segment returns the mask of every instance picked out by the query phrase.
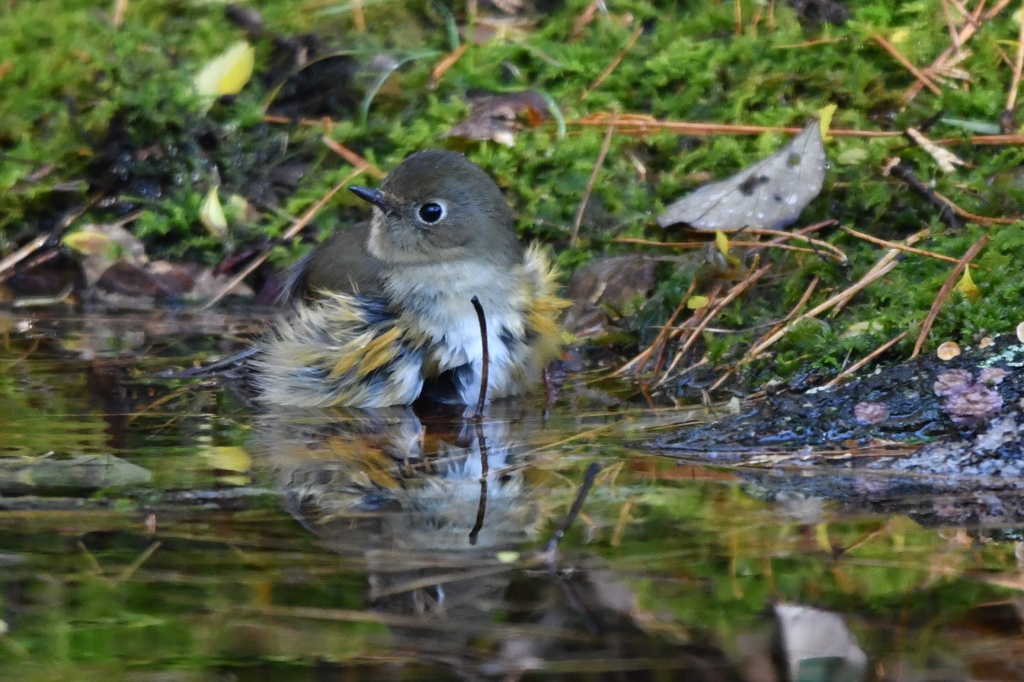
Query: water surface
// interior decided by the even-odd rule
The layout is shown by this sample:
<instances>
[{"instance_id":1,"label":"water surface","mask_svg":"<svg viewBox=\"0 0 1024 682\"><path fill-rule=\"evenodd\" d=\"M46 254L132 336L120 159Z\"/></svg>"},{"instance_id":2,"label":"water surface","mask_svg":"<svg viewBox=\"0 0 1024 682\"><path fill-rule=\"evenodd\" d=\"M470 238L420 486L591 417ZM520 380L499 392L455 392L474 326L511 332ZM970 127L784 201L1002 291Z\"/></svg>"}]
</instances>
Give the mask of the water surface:
<instances>
[{"instance_id":1,"label":"water surface","mask_svg":"<svg viewBox=\"0 0 1024 682\"><path fill-rule=\"evenodd\" d=\"M878 502L887 473L852 475L844 468L707 466L658 455L642 444L670 427L715 417L702 407L657 411L629 401L630 388L596 381L592 374L568 378L557 397L494 404L481 420L453 409L270 411L254 408L231 380L170 377L167 372L229 355L261 324L253 315L163 311L118 315L0 312L0 577L3 586L0 664L3 680L510 680L527 679L634 680L1024 680L1020 528L1002 522L997 511L969 526L940 525L963 500L947 493ZM601 468L580 512L555 550L546 551L595 461Z\"/></svg>"}]
</instances>

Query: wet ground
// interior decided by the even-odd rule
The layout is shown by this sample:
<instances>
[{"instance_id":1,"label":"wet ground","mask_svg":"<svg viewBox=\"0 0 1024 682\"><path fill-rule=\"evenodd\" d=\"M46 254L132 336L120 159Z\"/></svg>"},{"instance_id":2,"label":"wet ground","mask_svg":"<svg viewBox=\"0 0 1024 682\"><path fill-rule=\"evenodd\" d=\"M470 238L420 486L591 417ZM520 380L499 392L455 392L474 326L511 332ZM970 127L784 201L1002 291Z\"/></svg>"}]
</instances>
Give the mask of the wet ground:
<instances>
[{"instance_id":1,"label":"wet ground","mask_svg":"<svg viewBox=\"0 0 1024 682\"><path fill-rule=\"evenodd\" d=\"M0 312L0 579L2 587L0 678L27 680L635 680L1024 680L1023 544L1012 480L990 486L959 471L911 486L916 472L891 466L858 469L844 453L810 462L797 451L713 461L697 449L658 452L653 448L726 413L729 407L653 410L605 395L612 388L586 374L568 378L557 398L494 404L480 421L458 411L431 409L271 412L252 407L228 381L174 378L169 372L232 354L261 323L251 312L202 314L170 310L112 315L61 310ZM601 467L585 500L580 493L594 462ZM856 445L858 458L871 458L869 443ZM876 442L878 458L899 454ZM958 514L968 502L986 513Z\"/></svg>"}]
</instances>

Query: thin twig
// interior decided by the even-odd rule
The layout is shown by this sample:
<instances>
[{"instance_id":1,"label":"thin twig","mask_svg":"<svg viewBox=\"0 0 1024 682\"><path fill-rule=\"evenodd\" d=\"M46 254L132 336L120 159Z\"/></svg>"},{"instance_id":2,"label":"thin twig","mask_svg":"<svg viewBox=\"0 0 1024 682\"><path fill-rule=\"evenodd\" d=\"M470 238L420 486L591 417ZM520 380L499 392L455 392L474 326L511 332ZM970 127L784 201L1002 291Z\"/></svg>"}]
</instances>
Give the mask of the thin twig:
<instances>
[{"instance_id":1,"label":"thin twig","mask_svg":"<svg viewBox=\"0 0 1024 682\"><path fill-rule=\"evenodd\" d=\"M840 224L840 229L855 237L874 244L905 252L928 257L948 262L954 263L958 262L958 259L948 256L881 239L852 229Z\"/></svg>"},{"instance_id":2,"label":"thin twig","mask_svg":"<svg viewBox=\"0 0 1024 682\"><path fill-rule=\"evenodd\" d=\"M666 340L672 325L679 314L690 298L696 286L697 282L696 277L690 284L676 308L666 323L662 328L655 340L651 343L649 347L630 360L612 374L612 376L616 376L620 375L634 367L642 368L656 348L660 347Z\"/></svg>"},{"instance_id":3,"label":"thin twig","mask_svg":"<svg viewBox=\"0 0 1024 682\"><path fill-rule=\"evenodd\" d=\"M428 90L435 90L444 74L464 55L469 46L469 42L464 42L455 50L440 60L433 70L428 85Z\"/></svg>"},{"instance_id":4,"label":"thin twig","mask_svg":"<svg viewBox=\"0 0 1024 682\"><path fill-rule=\"evenodd\" d=\"M838 37L836 38L829 38L810 40L801 43L780 45L772 46L772 49L801 49L825 44L829 44L846 41L847 37Z\"/></svg>"},{"instance_id":5,"label":"thin twig","mask_svg":"<svg viewBox=\"0 0 1024 682\"><path fill-rule=\"evenodd\" d=\"M471 300L471 302L477 314L481 338L482 352L481 382L475 417L483 417L484 408L486 404L489 368L489 360L487 327L485 313L478 297L474 295Z\"/></svg>"},{"instance_id":6,"label":"thin twig","mask_svg":"<svg viewBox=\"0 0 1024 682\"><path fill-rule=\"evenodd\" d=\"M886 39L878 33L871 37L898 61L909 71L926 87L936 95L941 95L941 90L932 80L915 66Z\"/></svg>"},{"instance_id":7,"label":"thin twig","mask_svg":"<svg viewBox=\"0 0 1024 682\"><path fill-rule=\"evenodd\" d=\"M713 318L723 310L723 308L749 288L771 269L771 264L767 264L750 274L737 284L702 318L701 322L697 324L677 351L672 363L665 371L664 375L657 385L661 385L666 381L681 358L701 334Z\"/></svg>"},{"instance_id":8,"label":"thin twig","mask_svg":"<svg viewBox=\"0 0 1024 682\"><path fill-rule=\"evenodd\" d=\"M366 29L366 21L363 9L362 0L352 0L351 5L353 20L353 26L356 32L361 33L365 33Z\"/></svg>"},{"instance_id":9,"label":"thin twig","mask_svg":"<svg viewBox=\"0 0 1024 682\"><path fill-rule=\"evenodd\" d=\"M47 233L38 236L15 251L0 261L0 282L5 281L15 274L11 269L32 254L51 240L55 241L80 217L103 196L98 194L90 199L84 204L67 215L56 228ZM113 224L118 226L122 226L138 218L143 213L139 211L126 216Z\"/></svg>"},{"instance_id":10,"label":"thin twig","mask_svg":"<svg viewBox=\"0 0 1024 682\"><path fill-rule=\"evenodd\" d=\"M1015 106L1017 97L1019 84L1024 66L1024 17L1022 17L1019 28L1017 50L1013 68L1013 73L1005 111L1012 112Z\"/></svg>"},{"instance_id":11,"label":"thin twig","mask_svg":"<svg viewBox=\"0 0 1024 682\"><path fill-rule=\"evenodd\" d=\"M836 385L846 377L854 373L866 365L908 335L908 331L904 331L895 337L873 351L856 363L852 365L823 386L823 388L830 388Z\"/></svg>"},{"instance_id":12,"label":"thin twig","mask_svg":"<svg viewBox=\"0 0 1024 682\"><path fill-rule=\"evenodd\" d=\"M863 289L882 277L898 265L896 258L900 251L891 248L860 280L843 291L831 297L811 310L793 319L783 327L752 347L748 354L752 359L782 338L801 321L814 318L823 312L840 304L844 304Z\"/></svg>"},{"instance_id":13,"label":"thin twig","mask_svg":"<svg viewBox=\"0 0 1024 682\"><path fill-rule=\"evenodd\" d=\"M355 152L340 143L325 135L321 137L323 144L340 156L347 162L355 168L365 167L365 173L376 179L381 180L385 178L386 174L379 168Z\"/></svg>"},{"instance_id":14,"label":"thin twig","mask_svg":"<svg viewBox=\"0 0 1024 682\"><path fill-rule=\"evenodd\" d=\"M742 134L757 135L769 132L796 134L802 133L802 128L778 126L763 126L673 121L665 121L643 114L624 113L616 116L615 125L619 134L647 134L654 131L661 130L693 135L712 134ZM845 137L885 138L903 135L898 131L872 131L837 129L829 129L829 135ZM598 112L577 120L565 122L567 126L600 127L608 126L611 115L607 112Z\"/></svg>"},{"instance_id":15,"label":"thin twig","mask_svg":"<svg viewBox=\"0 0 1024 682\"><path fill-rule=\"evenodd\" d=\"M949 32L952 45L956 53L960 53L962 49L958 33L948 0L941 0L943 10Z\"/></svg>"},{"instance_id":16,"label":"thin twig","mask_svg":"<svg viewBox=\"0 0 1024 682\"><path fill-rule=\"evenodd\" d=\"M282 240L290 240L303 229L335 194L351 182L354 178L367 171L368 166L364 165L356 168L347 176L333 187L322 197L303 213L283 235ZM269 248L259 255L203 306L204 309L209 309L225 296L269 258L271 250Z\"/></svg>"},{"instance_id":17,"label":"thin twig","mask_svg":"<svg viewBox=\"0 0 1024 682\"><path fill-rule=\"evenodd\" d=\"M997 218L981 216L968 212L937 191L932 190L936 198L944 202L959 216L968 221L984 225L1001 224L1012 224L1024 218L1024 215L1015 217L1001 218Z\"/></svg>"},{"instance_id":18,"label":"thin twig","mask_svg":"<svg viewBox=\"0 0 1024 682\"><path fill-rule=\"evenodd\" d=\"M919 179L910 167L902 163L898 163L890 169L890 174L901 180L939 210L939 219L953 230L961 230L962 226L956 216L954 211L948 202L944 202L937 197L933 189Z\"/></svg>"},{"instance_id":19,"label":"thin twig","mask_svg":"<svg viewBox=\"0 0 1024 682\"><path fill-rule=\"evenodd\" d=\"M47 234L41 234L12 253L0 261L0 282L4 281L13 275L13 271L8 273L13 267L36 251L48 242L51 235Z\"/></svg>"},{"instance_id":20,"label":"thin twig","mask_svg":"<svg viewBox=\"0 0 1024 682\"><path fill-rule=\"evenodd\" d=\"M570 246L575 246L578 239L578 234L586 207L593 190L609 149L615 125L616 115L613 111L596 163L575 216L570 241Z\"/></svg>"},{"instance_id":21,"label":"thin twig","mask_svg":"<svg viewBox=\"0 0 1024 682\"><path fill-rule=\"evenodd\" d=\"M746 233L773 236L777 239L769 242L747 242L729 241L734 245L743 245L761 248L780 246L782 241L791 240L801 241L827 251L839 262L844 265L848 263L848 258L842 250L827 242L808 237L799 233L747 227L742 230ZM660 242L638 238L618 237L611 240L618 243L626 243L667 248L700 248L711 242L704 241L680 242Z\"/></svg>"},{"instance_id":22,"label":"thin twig","mask_svg":"<svg viewBox=\"0 0 1024 682\"><path fill-rule=\"evenodd\" d=\"M552 556L566 532L580 512L587 496L592 488L596 475L601 471L601 465L593 461L588 467L569 511L555 530L545 549L545 554Z\"/></svg>"},{"instance_id":23,"label":"thin twig","mask_svg":"<svg viewBox=\"0 0 1024 682\"><path fill-rule=\"evenodd\" d=\"M120 27L123 23L129 0L115 0L112 20L112 24L115 29Z\"/></svg>"},{"instance_id":24,"label":"thin twig","mask_svg":"<svg viewBox=\"0 0 1024 682\"><path fill-rule=\"evenodd\" d=\"M162 544L159 540L149 545L135 561L123 570L121 574L114 580L114 584L122 584L131 578Z\"/></svg>"},{"instance_id":25,"label":"thin twig","mask_svg":"<svg viewBox=\"0 0 1024 682\"><path fill-rule=\"evenodd\" d=\"M604 82L605 79L614 71L625 56L634 45L643 32L643 27L641 23L634 30L624 46L615 56L609 64L593 82L583 93L580 98L581 100L585 99Z\"/></svg>"},{"instance_id":26,"label":"thin twig","mask_svg":"<svg viewBox=\"0 0 1024 682\"><path fill-rule=\"evenodd\" d=\"M629 243L643 245L683 249L688 248L692 249L703 248L712 242L706 241L676 242L661 242L636 238L613 238L611 242L622 243ZM751 241L740 241L730 240L730 245L740 247L765 248L765 247L811 254L817 254L821 252L812 249L779 243L771 243ZM834 256L838 261L843 262L841 258Z\"/></svg>"},{"instance_id":27,"label":"thin twig","mask_svg":"<svg viewBox=\"0 0 1024 682\"><path fill-rule=\"evenodd\" d=\"M952 2L968 19L967 23L958 34L959 42L961 46L978 32L983 24L998 15L1012 0L1001 0L995 5L982 15L984 8L985 0L981 0L973 12L968 14L958 2ZM924 71L929 74L943 69L949 59L955 52L954 46L949 46ZM904 105L909 104L914 98L923 86L919 80L913 83L904 93L901 98Z\"/></svg>"},{"instance_id":28,"label":"thin twig","mask_svg":"<svg viewBox=\"0 0 1024 682\"><path fill-rule=\"evenodd\" d=\"M573 41L581 34L583 30L594 18L598 10L602 4L604 0L592 0L580 15L574 22L573 27L570 33L569 40Z\"/></svg>"},{"instance_id":29,"label":"thin twig","mask_svg":"<svg viewBox=\"0 0 1024 682\"><path fill-rule=\"evenodd\" d=\"M798 302L778 325L774 325L773 328L763 335L751 345L751 349L755 347L767 338L775 333L800 312L807 303L815 290L820 280L818 276L814 275L808 286ZM716 389L732 374L741 366L750 362L755 359L748 350L744 357L712 384L708 390L712 391Z\"/></svg>"},{"instance_id":30,"label":"thin twig","mask_svg":"<svg viewBox=\"0 0 1024 682\"><path fill-rule=\"evenodd\" d=\"M917 358L928 336L942 306L964 269L977 254L986 246L989 241L988 235L983 235L965 253L958 262L940 289L923 324L910 359Z\"/></svg>"}]
</instances>

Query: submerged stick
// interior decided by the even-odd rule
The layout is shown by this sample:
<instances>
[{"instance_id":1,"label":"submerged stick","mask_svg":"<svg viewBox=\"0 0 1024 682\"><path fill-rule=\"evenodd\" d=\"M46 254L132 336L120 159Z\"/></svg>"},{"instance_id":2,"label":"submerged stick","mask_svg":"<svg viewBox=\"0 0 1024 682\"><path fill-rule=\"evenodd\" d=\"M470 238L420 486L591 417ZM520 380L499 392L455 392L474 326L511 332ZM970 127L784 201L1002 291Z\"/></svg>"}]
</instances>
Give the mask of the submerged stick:
<instances>
[{"instance_id":1,"label":"submerged stick","mask_svg":"<svg viewBox=\"0 0 1024 682\"><path fill-rule=\"evenodd\" d=\"M601 471L601 466L596 462L592 462L587 469L575 499L569 511L554 532L545 549L545 553L552 554L557 547L564 535L581 511L583 504L593 485L596 475Z\"/></svg>"},{"instance_id":2,"label":"submerged stick","mask_svg":"<svg viewBox=\"0 0 1024 682\"><path fill-rule=\"evenodd\" d=\"M475 523L469 534L470 545L476 546L478 535L483 526L486 512L486 505L488 490L487 480L489 472L489 454L483 429L480 411L474 418L475 428L480 452L481 462L480 495ZM481 395L483 399L483 390Z\"/></svg>"}]
</instances>

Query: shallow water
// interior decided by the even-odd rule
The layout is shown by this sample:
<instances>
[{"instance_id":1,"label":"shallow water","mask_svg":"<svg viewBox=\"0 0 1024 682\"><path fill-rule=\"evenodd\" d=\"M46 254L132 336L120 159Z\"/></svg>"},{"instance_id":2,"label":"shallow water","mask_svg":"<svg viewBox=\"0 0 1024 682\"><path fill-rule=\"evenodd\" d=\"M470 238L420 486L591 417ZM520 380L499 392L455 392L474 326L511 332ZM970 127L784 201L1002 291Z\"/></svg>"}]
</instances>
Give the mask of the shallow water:
<instances>
[{"instance_id":1,"label":"shallow water","mask_svg":"<svg viewBox=\"0 0 1024 682\"><path fill-rule=\"evenodd\" d=\"M552 405L540 398L491 406L482 421L448 409L270 412L254 409L230 382L168 377L167 371L226 356L260 323L250 316L163 311L126 315L82 315L17 311L0 315L0 573L5 634L0 637L0 678L34 680L679 679L694 680L1024 680L1024 638L1020 530L991 515L972 527L935 525L962 499L939 493L887 501L871 493L885 485L885 473L852 476L843 467L711 467L661 456L641 445L668 426L710 418L705 409L651 410L606 395L616 389L582 377L569 378ZM555 550L546 551L594 461L601 467L578 515Z\"/></svg>"}]
</instances>

